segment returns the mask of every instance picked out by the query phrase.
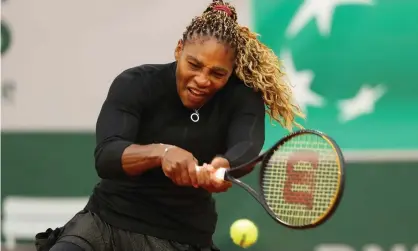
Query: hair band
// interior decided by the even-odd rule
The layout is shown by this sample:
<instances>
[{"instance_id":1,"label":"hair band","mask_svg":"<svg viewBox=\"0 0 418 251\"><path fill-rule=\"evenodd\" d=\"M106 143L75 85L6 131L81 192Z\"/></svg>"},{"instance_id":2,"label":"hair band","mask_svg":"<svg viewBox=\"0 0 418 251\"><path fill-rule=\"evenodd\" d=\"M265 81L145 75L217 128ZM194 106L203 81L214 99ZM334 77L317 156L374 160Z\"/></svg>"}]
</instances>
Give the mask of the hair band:
<instances>
[{"instance_id":1,"label":"hair band","mask_svg":"<svg viewBox=\"0 0 418 251\"><path fill-rule=\"evenodd\" d=\"M232 15L232 11L231 10L228 6L224 5L217 5L213 7L213 10L224 11L226 13L227 13L228 16L231 16Z\"/></svg>"}]
</instances>

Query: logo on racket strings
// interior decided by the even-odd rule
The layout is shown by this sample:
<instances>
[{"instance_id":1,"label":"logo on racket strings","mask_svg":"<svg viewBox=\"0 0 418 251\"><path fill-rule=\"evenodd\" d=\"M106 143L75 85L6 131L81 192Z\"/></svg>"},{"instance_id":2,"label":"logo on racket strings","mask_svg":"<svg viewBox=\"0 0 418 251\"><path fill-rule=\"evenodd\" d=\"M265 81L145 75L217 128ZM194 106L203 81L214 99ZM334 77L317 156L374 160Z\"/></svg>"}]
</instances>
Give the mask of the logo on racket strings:
<instances>
[{"instance_id":1,"label":"logo on racket strings","mask_svg":"<svg viewBox=\"0 0 418 251\"><path fill-rule=\"evenodd\" d=\"M318 153L311 151L299 151L291 154L288 159L286 170L286 179L285 179L283 195L285 202L292 204L298 204L305 205L307 209L312 210L314 201L314 193L315 185L314 174L314 170L317 169L318 161ZM308 162L312 166L311 170L295 170L295 166L301 162ZM295 191L292 187L296 185L307 187L306 191Z\"/></svg>"}]
</instances>

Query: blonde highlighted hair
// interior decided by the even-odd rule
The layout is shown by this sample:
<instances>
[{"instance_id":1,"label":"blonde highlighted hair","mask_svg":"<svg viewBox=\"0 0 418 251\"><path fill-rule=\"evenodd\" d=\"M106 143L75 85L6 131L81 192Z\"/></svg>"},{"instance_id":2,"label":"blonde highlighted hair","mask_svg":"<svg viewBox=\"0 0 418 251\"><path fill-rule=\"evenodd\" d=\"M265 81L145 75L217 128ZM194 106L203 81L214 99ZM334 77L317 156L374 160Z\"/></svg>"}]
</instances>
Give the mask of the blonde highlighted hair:
<instances>
[{"instance_id":1,"label":"blonde highlighted hair","mask_svg":"<svg viewBox=\"0 0 418 251\"><path fill-rule=\"evenodd\" d=\"M303 127L295 121L297 117L305 118L305 116L298 106L293 103L292 89L286 81L285 73L282 69L282 65L279 59L272 50L258 40L257 35L248 28L238 24L236 10L232 5L221 0L214 0L203 13L201 16L195 17L187 28L183 35L183 42L195 36L211 36L230 45L236 51L235 68L235 74L248 86L252 88L256 91L261 91L270 118L276 121L282 126L288 130L292 130L294 126Z\"/></svg>"}]
</instances>

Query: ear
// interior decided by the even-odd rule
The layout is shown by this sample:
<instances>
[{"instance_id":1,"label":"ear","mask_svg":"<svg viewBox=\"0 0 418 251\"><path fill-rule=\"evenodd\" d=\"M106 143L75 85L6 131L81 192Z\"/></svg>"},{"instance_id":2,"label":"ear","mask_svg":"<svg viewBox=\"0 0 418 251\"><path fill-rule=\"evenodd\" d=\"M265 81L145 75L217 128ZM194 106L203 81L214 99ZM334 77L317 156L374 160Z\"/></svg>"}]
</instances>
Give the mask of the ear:
<instances>
[{"instance_id":1,"label":"ear","mask_svg":"<svg viewBox=\"0 0 418 251\"><path fill-rule=\"evenodd\" d=\"M178 61L180 57L181 53L183 49L183 41L181 40L179 40L177 45L175 49L175 59Z\"/></svg>"}]
</instances>

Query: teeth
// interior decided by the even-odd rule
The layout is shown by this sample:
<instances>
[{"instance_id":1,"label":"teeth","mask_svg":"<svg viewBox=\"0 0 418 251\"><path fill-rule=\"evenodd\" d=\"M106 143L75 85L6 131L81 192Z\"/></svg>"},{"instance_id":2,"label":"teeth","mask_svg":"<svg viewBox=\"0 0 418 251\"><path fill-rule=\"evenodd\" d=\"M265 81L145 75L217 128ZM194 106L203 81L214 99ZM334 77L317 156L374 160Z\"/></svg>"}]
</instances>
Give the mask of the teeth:
<instances>
[{"instance_id":1,"label":"teeth","mask_svg":"<svg viewBox=\"0 0 418 251\"><path fill-rule=\"evenodd\" d=\"M196 95L203 95L204 93L197 91L193 89L190 89L191 92Z\"/></svg>"}]
</instances>

